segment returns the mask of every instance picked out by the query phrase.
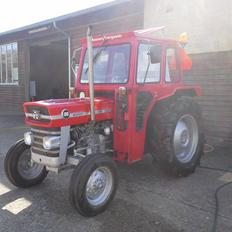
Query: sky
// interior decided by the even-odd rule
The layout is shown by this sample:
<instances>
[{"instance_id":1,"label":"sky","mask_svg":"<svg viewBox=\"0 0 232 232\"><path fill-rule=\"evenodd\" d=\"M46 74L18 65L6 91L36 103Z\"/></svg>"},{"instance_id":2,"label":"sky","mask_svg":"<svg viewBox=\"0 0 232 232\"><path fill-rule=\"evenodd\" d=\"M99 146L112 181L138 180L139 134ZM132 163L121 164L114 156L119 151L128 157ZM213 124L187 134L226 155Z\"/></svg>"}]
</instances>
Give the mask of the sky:
<instances>
[{"instance_id":1,"label":"sky","mask_svg":"<svg viewBox=\"0 0 232 232\"><path fill-rule=\"evenodd\" d=\"M63 15L84 9L97 5L105 3L112 1L113 0L10 0L0 0L0 6L1 10L0 17L0 32L3 32L17 28L28 25L48 19Z\"/></svg>"}]
</instances>

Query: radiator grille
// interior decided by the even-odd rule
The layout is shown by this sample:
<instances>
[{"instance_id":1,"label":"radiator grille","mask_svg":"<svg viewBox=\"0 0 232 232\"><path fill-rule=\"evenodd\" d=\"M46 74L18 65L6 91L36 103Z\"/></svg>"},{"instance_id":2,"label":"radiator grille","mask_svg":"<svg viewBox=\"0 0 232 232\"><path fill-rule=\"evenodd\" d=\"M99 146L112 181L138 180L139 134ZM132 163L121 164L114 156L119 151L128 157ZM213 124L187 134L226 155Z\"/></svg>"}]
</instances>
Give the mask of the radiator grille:
<instances>
[{"instance_id":1,"label":"radiator grille","mask_svg":"<svg viewBox=\"0 0 232 232\"><path fill-rule=\"evenodd\" d=\"M31 147L32 152L37 154L46 156L51 157L58 157L59 155L59 148L48 150L44 149L43 146L43 137L48 136L60 136L61 132L60 133L60 128L44 128L32 127L31 130L34 139Z\"/></svg>"}]
</instances>

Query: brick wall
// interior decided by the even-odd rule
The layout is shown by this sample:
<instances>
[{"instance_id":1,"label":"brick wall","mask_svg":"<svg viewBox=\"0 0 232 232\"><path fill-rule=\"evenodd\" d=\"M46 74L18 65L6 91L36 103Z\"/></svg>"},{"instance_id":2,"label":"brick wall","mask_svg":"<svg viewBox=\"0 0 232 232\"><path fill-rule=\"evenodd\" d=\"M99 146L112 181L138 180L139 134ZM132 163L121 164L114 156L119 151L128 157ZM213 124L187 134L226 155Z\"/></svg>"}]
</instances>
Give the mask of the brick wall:
<instances>
[{"instance_id":1,"label":"brick wall","mask_svg":"<svg viewBox=\"0 0 232 232\"><path fill-rule=\"evenodd\" d=\"M10 114L14 113L18 114L23 112L22 104L27 98L27 91L26 89L28 73L28 67L27 52L28 52L26 43L22 41L18 41L18 54L19 76L19 84L17 85L0 85L0 114Z\"/></svg>"},{"instance_id":2,"label":"brick wall","mask_svg":"<svg viewBox=\"0 0 232 232\"><path fill-rule=\"evenodd\" d=\"M205 131L206 137L209 143L214 145L221 146L232 146L232 50L227 52L208 53L202 54L196 54L191 56L193 63L192 71L185 74L185 79L187 83L198 83L202 86L203 90L203 95L198 100L201 106L203 114Z\"/></svg>"}]
</instances>

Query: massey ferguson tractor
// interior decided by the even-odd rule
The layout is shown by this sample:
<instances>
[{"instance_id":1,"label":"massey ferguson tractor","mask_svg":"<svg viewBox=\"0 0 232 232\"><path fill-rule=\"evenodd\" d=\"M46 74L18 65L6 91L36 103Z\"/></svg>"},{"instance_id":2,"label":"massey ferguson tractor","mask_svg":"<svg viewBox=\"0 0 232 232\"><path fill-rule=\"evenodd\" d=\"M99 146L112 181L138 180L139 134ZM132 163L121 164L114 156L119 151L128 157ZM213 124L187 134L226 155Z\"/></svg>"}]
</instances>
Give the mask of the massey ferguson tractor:
<instances>
[{"instance_id":1,"label":"massey ferguson tractor","mask_svg":"<svg viewBox=\"0 0 232 232\"><path fill-rule=\"evenodd\" d=\"M115 196L118 182L117 175L116 162L126 162L130 164L142 160L145 154L150 153L159 165L167 172L179 176L186 176L193 173L200 160L203 150L203 134L201 122L201 113L198 105L193 98L202 94L200 86L186 85L183 81L183 71L191 68L191 61L183 49L180 42L164 39L159 39L147 34L145 30L123 33L107 34L103 36L93 36L89 26L86 38L81 40L80 58L75 70L77 70L75 89L71 99L53 99L24 103L25 119L26 124L30 125L30 131L24 134L24 139L20 140L10 148L5 158L5 171L8 178L13 185L24 188L39 184L45 179L49 171L59 172L70 167L74 168L70 182L69 194L71 203L81 215L91 217L104 211Z\"/></svg>"}]
</instances>

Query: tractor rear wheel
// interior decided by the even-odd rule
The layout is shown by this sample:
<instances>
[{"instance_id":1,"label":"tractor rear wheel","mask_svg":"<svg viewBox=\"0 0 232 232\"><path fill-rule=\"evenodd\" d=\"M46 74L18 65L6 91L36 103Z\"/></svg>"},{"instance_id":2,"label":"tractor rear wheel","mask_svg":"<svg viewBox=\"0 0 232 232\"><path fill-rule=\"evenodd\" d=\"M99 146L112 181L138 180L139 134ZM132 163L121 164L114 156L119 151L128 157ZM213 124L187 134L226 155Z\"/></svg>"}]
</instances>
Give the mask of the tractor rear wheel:
<instances>
[{"instance_id":1,"label":"tractor rear wheel","mask_svg":"<svg viewBox=\"0 0 232 232\"><path fill-rule=\"evenodd\" d=\"M117 177L117 172L115 162L111 158L107 156L102 154L96 155L89 155L83 159L73 172L70 183L69 194L70 203L73 205L80 214L87 217L91 217L96 215L104 211L113 199L116 192L118 182Z\"/></svg>"},{"instance_id":2,"label":"tractor rear wheel","mask_svg":"<svg viewBox=\"0 0 232 232\"><path fill-rule=\"evenodd\" d=\"M199 164L201 156L203 153L204 136L203 135L201 121L201 112L198 104L190 97L180 97L172 101L159 103L155 110L152 112L149 124L151 126L148 128L149 144L155 158L163 169L167 172L179 176L186 176L194 172L197 165Z\"/></svg>"},{"instance_id":3,"label":"tractor rear wheel","mask_svg":"<svg viewBox=\"0 0 232 232\"><path fill-rule=\"evenodd\" d=\"M30 146L26 145L23 139L15 143L9 150L6 155L4 162L4 167L6 175L12 184L18 187L26 188L27 187L33 186L39 184L44 180L48 173L46 169L43 165L32 162L31 157L31 155Z\"/></svg>"}]
</instances>

